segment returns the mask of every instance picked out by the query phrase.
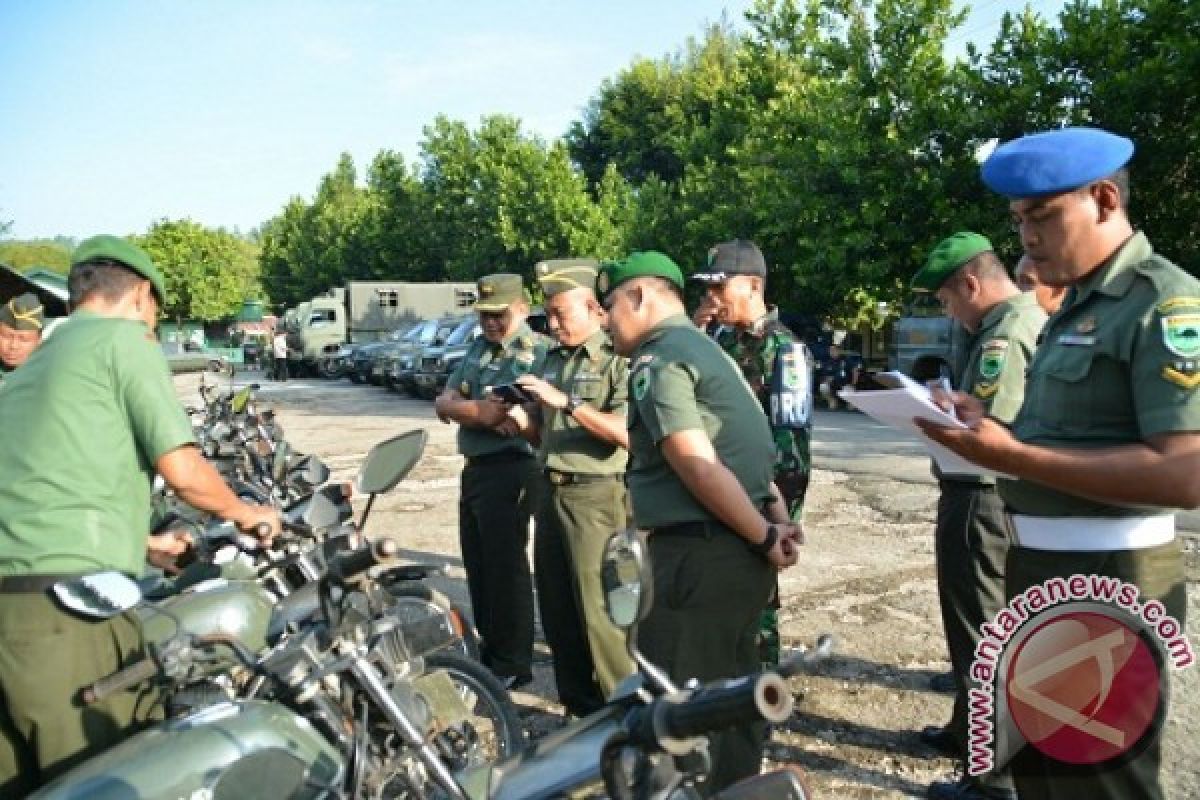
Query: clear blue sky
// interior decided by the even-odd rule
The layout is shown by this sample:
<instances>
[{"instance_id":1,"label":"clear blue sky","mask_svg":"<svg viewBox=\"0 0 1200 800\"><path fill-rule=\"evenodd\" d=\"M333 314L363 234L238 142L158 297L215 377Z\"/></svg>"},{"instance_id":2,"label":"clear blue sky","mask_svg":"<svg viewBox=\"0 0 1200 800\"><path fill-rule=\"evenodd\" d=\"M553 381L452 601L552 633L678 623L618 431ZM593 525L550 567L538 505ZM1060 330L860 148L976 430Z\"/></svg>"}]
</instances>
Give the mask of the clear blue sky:
<instances>
[{"instance_id":1,"label":"clear blue sky","mask_svg":"<svg viewBox=\"0 0 1200 800\"><path fill-rule=\"evenodd\" d=\"M752 0L559 0L411 2L385 0L0 0L0 114L0 219L14 222L10 235L19 238L143 232L155 219L188 217L209 226L252 228L276 214L291 195L309 196L343 150L351 153L361 172L382 147L414 156L424 126L440 112L474 125L484 114L501 112L520 116L527 129L551 139L563 133L601 83L636 57L672 52L724 14L738 25ZM949 46L956 51L968 40L990 42L1003 11L1023 8L1025 0L976 0L974 12ZM1063 0L1033 0L1042 13L1057 13Z\"/></svg>"}]
</instances>

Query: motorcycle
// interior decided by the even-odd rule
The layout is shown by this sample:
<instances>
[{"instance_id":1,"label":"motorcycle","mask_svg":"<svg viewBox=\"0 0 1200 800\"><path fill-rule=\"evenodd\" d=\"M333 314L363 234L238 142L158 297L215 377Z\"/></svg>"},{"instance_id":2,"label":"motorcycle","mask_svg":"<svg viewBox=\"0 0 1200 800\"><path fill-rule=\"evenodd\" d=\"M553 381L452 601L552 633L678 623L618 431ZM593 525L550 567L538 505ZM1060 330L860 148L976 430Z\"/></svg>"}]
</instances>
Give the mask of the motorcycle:
<instances>
[{"instance_id":1,"label":"motorcycle","mask_svg":"<svg viewBox=\"0 0 1200 800\"><path fill-rule=\"evenodd\" d=\"M32 796L40 798L371 798L468 797L456 776L518 752L524 744L519 721L500 684L478 663L440 651L424 657L412 651L400 616L390 612L396 601L371 573L392 567L400 548L393 539L382 539L329 555L307 601L289 609L287 599L273 610L263 587L226 582L156 606L146 604L136 583L120 573L102 573L56 584L53 590L60 603L76 614L102 618L135 609L150 619L164 620L174 631L150 647L151 655L86 688L81 697L89 703L153 680L168 690L212 682L232 692L147 729L67 773ZM415 462L424 438L407 434L375 446L365 462L359 483L371 496L394 486ZM317 492L302 509L291 509L287 525L297 529L332 517L327 499Z\"/></svg>"},{"instance_id":2,"label":"motorcycle","mask_svg":"<svg viewBox=\"0 0 1200 800\"><path fill-rule=\"evenodd\" d=\"M476 769L464 776L464 785L472 800L547 800L564 797L611 798L615 800L688 800L708 795L705 783L709 766L707 733L754 722L782 722L792 714L793 698L784 679L829 656L833 637L821 635L815 648L805 651L774 670L701 687L693 683L681 689L636 649L636 628L652 606L653 579L644 538L634 530L615 533L606 546L602 569L607 610L614 624L626 631L630 653L639 671L618 686L605 708L537 741L518 757ZM782 769L745 780L714 795L721 800L806 800L812 798L798 769Z\"/></svg>"}]
</instances>

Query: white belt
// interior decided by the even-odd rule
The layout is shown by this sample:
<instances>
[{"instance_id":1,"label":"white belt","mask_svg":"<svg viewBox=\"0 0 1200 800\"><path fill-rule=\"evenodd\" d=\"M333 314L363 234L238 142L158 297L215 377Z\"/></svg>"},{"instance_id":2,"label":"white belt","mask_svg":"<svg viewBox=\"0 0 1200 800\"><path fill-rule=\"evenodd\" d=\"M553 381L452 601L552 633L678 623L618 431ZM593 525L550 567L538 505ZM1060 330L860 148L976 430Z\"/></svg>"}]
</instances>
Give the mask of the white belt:
<instances>
[{"instance_id":1,"label":"white belt","mask_svg":"<svg viewBox=\"0 0 1200 800\"><path fill-rule=\"evenodd\" d=\"M1123 518L1091 517L1071 517L1053 518L1010 514L1019 545L1028 548L1055 551L1112 551L1146 549L1168 543L1175 538L1175 515Z\"/></svg>"}]
</instances>

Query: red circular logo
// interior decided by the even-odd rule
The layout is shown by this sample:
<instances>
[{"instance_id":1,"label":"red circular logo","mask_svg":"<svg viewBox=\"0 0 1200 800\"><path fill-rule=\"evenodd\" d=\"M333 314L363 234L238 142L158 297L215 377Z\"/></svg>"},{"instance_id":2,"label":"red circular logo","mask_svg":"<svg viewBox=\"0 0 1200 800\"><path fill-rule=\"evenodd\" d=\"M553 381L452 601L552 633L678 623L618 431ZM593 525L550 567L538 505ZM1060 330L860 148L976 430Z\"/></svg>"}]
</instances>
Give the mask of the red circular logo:
<instances>
[{"instance_id":1,"label":"red circular logo","mask_svg":"<svg viewBox=\"0 0 1200 800\"><path fill-rule=\"evenodd\" d=\"M1038 626L1022 641L1009 663L1006 689L1011 717L1026 741L1051 758L1071 764L1093 764L1119 757L1137 745L1157 716L1161 701L1160 669L1151 648L1138 633L1118 619L1096 612L1067 612Z\"/></svg>"}]
</instances>

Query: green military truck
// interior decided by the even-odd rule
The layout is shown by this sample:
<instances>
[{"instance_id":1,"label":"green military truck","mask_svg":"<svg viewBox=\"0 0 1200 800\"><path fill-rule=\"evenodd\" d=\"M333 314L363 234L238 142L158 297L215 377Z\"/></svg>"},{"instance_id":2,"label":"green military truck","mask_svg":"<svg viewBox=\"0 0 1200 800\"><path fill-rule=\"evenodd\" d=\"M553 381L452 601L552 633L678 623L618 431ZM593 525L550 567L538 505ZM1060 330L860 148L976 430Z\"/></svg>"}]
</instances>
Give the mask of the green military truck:
<instances>
[{"instance_id":1,"label":"green military truck","mask_svg":"<svg viewBox=\"0 0 1200 800\"><path fill-rule=\"evenodd\" d=\"M343 345L378 341L398 329L422 320L471 309L476 299L476 286L472 283L422 283L383 281L359 281L347 283L298 306L293 328L288 328L289 361L303 373L316 374L319 364L338 352Z\"/></svg>"},{"instance_id":2,"label":"green military truck","mask_svg":"<svg viewBox=\"0 0 1200 800\"><path fill-rule=\"evenodd\" d=\"M918 295L905 307L903 315L896 320L893 326L893 337L888 362L888 369L898 370L920 381L935 379L941 376L956 378L955 372L964 337L963 329L943 313L937 299L931 295Z\"/></svg>"}]
</instances>

